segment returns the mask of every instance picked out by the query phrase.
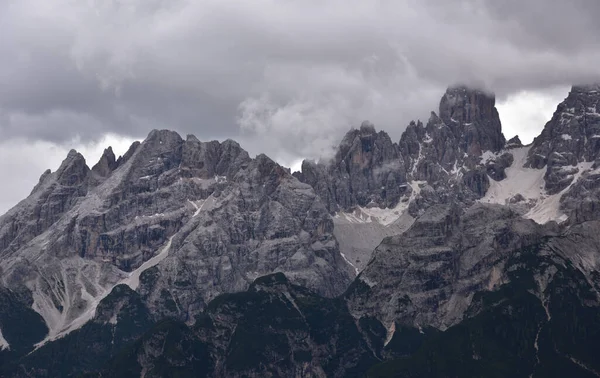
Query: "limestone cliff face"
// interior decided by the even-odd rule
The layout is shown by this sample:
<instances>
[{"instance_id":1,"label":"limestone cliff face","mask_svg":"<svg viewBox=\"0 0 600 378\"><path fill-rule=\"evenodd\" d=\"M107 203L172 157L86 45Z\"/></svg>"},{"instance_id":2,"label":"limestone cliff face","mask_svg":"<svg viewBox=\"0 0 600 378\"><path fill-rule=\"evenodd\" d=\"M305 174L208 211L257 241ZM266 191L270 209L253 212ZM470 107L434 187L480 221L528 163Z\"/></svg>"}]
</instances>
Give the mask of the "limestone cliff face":
<instances>
[{"instance_id":1,"label":"limestone cliff face","mask_svg":"<svg viewBox=\"0 0 600 378\"><path fill-rule=\"evenodd\" d=\"M495 98L493 94L489 94L482 91L462 86L455 86L448 89L440 101L440 117L443 122L448 125L459 142L459 147L468 154L479 156L485 151L497 152L504 148L505 139L502 133L499 115L495 105Z\"/></svg>"},{"instance_id":2,"label":"limestone cliff face","mask_svg":"<svg viewBox=\"0 0 600 378\"><path fill-rule=\"evenodd\" d=\"M310 161L304 161L302 165L302 172L297 175L300 180L314 187L316 191L325 202L331 212L350 209L355 206L366 206L370 204L383 207L394 207L405 193L406 183L406 177L404 163L397 144L393 143L388 134L382 131L377 132L372 124L366 121L359 128L349 131L342 140L333 159L327 162L318 164Z\"/></svg>"},{"instance_id":3,"label":"limestone cliff face","mask_svg":"<svg viewBox=\"0 0 600 378\"><path fill-rule=\"evenodd\" d=\"M329 296L340 294L349 283L351 270L339 254L338 244L333 235L333 223L325 206L309 185L301 183L286 170L264 155L253 159L234 141L200 143L193 135L184 140L175 132L154 130L142 143L135 143L125 156L116 160L109 148L91 171L81 155L72 150L57 172L44 174L32 194L0 219L0 262L3 285L13 291L21 292L33 308L42 315L50 330L49 337L57 337L93 315L96 304L118 283L125 283L143 293L155 316L170 315L184 320L191 318L211 299L220 293L245 290L256 277L274 272L284 272L291 280Z\"/></svg>"},{"instance_id":4,"label":"limestone cliff face","mask_svg":"<svg viewBox=\"0 0 600 378\"><path fill-rule=\"evenodd\" d=\"M545 237L552 235L554 231L522 217L504 206L477 204L465 211L455 204L431 206L404 234L384 239L374 252L371 262L359 276L353 289L347 293L350 309L357 315L373 314L385 324L399 323L445 329L461 321L470 305L474 292L492 290L506 281L506 263L513 254L541 241Z\"/></svg>"},{"instance_id":5,"label":"limestone cliff face","mask_svg":"<svg viewBox=\"0 0 600 378\"><path fill-rule=\"evenodd\" d=\"M527 163L530 167L542 169L546 169L545 181L546 189L553 194L562 191L572 183L575 175L582 170L579 163L596 161L600 156L600 85L590 85L588 86L574 86L564 101L559 104L552 118L545 126L543 131L534 141L530 151Z\"/></svg>"}]
</instances>

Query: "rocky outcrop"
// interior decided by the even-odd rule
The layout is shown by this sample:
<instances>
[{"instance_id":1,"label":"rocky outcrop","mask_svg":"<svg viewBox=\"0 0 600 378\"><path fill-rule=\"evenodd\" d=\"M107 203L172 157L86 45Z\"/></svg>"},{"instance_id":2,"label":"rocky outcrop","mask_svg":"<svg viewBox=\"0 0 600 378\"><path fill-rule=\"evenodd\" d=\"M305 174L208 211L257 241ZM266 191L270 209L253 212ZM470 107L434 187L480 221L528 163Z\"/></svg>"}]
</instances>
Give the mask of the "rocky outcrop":
<instances>
[{"instance_id":1,"label":"rocky outcrop","mask_svg":"<svg viewBox=\"0 0 600 378\"><path fill-rule=\"evenodd\" d=\"M590 170L585 170L581 173L581 177L560 197L560 208L567 216L570 222L575 224L600 219L600 170L596 167L592 166Z\"/></svg>"},{"instance_id":2,"label":"rocky outcrop","mask_svg":"<svg viewBox=\"0 0 600 378\"><path fill-rule=\"evenodd\" d=\"M0 264L4 284L12 290L27 292L33 300L32 307L43 316L50 330L49 338L59 337L90 318L98 301L109 293L114 285L123 283L141 292L155 316L169 315L185 320L192 318L211 299L220 293L243 290L258 276L278 271L285 272L291 280L329 296L340 294L348 284L353 269L342 259L333 232L333 223L325 206L309 185L301 183L286 170L262 154L254 160L234 141L202 143L191 135L184 141L176 132L154 129L142 143L135 143L124 156L115 160L109 148L91 171L81 155L72 150L57 172L44 175L32 195L0 219Z\"/></svg>"},{"instance_id":3,"label":"rocky outcrop","mask_svg":"<svg viewBox=\"0 0 600 378\"><path fill-rule=\"evenodd\" d=\"M330 161L323 163L317 163L305 160L302 165L302 172L296 174L301 181L310 184L325 202L331 213L341 210L349 210L356 206L365 206L394 207L406 192L406 179L404 163L397 146L391 140L387 133L381 131L377 132L371 123L365 120L359 129L353 129L346 134L339 146L335 155Z\"/></svg>"},{"instance_id":4,"label":"rocky outcrop","mask_svg":"<svg viewBox=\"0 0 600 378\"><path fill-rule=\"evenodd\" d=\"M45 232L80 201L88 192L90 185L89 175L90 171L85 162L83 156L74 150L71 150L56 172L45 171L29 197L0 217L0 250L3 256L16 253L18 249L22 247L39 235Z\"/></svg>"},{"instance_id":5,"label":"rocky outcrop","mask_svg":"<svg viewBox=\"0 0 600 378\"><path fill-rule=\"evenodd\" d=\"M430 207L404 234L385 239L374 252L372 260L355 281L346 294L351 311L358 317L368 314L381 320L383 324L390 325L395 322L417 326L431 326L444 329L460 322L471 302L473 293L482 290L491 290L505 282L505 263L514 252L541 241L549 232L531 220L526 220L504 206L476 204L464 212L458 205L444 204Z\"/></svg>"},{"instance_id":6,"label":"rocky outcrop","mask_svg":"<svg viewBox=\"0 0 600 378\"><path fill-rule=\"evenodd\" d=\"M448 126L459 141L459 147L469 155L479 156L485 151L498 152L505 146L505 139L502 133L499 115L495 105L495 96L483 91L462 86L449 87L440 102L440 119Z\"/></svg>"},{"instance_id":7,"label":"rocky outcrop","mask_svg":"<svg viewBox=\"0 0 600 378\"><path fill-rule=\"evenodd\" d=\"M519 148L523 147L523 145L518 135L510 139L506 142L505 149Z\"/></svg>"},{"instance_id":8,"label":"rocky outcrop","mask_svg":"<svg viewBox=\"0 0 600 378\"><path fill-rule=\"evenodd\" d=\"M504 169L511 164L510 153L486 166L490 159L482 162L483 153L494 154L503 149L505 142L493 95L462 86L448 88L440 102L440 117L433 112L426 125L420 122L411 122L403 134L398 144L394 144L385 132L376 132L372 124L364 122L362 126L347 133L332 160L325 163L303 162L302 172L296 174L301 181L310 184L325 202L330 212L352 211L355 206L367 207L392 208L411 194L411 187L406 181L425 181L437 190L442 186L447 189L454 185L461 185L465 190L461 196L471 201L484 196L487 186L486 169L495 181L504 178Z\"/></svg>"},{"instance_id":9,"label":"rocky outcrop","mask_svg":"<svg viewBox=\"0 0 600 378\"><path fill-rule=\"evenodd\" d=\"M108 148L104 150L103 154L97 164L92 167L92 172L93 172L102 177L106 177L116 169L118 165L112 147L108 147Z\"/></svg>"},{"instance_id":10,"label":"rocky outcrop","mask_svg":"<svg viewBox=\"0 0 600 378\"><path fill-rule=\"evenodd\" d=\"M577 165L583 162L593 162L600 157L600 85L589 85L585 86L574 86L564 101L559 104L552 118L545 126L540 136L534 139L526 165L533 168L546 168L545 178L547 191L551 194L558 193L569 186L577 173L583 169Z\"/></svg>"},{"instance_id":11,"label":"rocky outcrop","mask_svg":"<svg viewBox=\"0 0 600 378\"><path fill-rule=\"evenodd\" d=\"M489 160L485 163L486 171L488 176L493 179L497 181L501 181L507 178L505 170L514 164L514 157L512 153L506 152ZM485 194L485 192L482 193Z\"/></svg>"},{"instance_id":12,"label":"rocky outcrop","mask_svg":"<svg viewBox=\"0 0 600 378\"><path fill-rule=\"evenodd\" d=\"M466 187L474 192L477 198L485 194L487 177L478 172L489 159L482 161L483 153L494 154L503 149L505 142L498 113L496 109L494 96L481 91L459 86L449 88L441 99L439 108L440 116L433 112L425 126L420 122L412 122L402 136L399 145L407 167L409 176L414 180L421 180L437 186L454 181L462 181L457 177L468 172L469 178L462 180ZM500 170L506 167L508 157L497 163L503 168L494 167L493 179L501 178L503 174ZM473 178L477 183L473 184Z\"/></svg>"}]
</instances>

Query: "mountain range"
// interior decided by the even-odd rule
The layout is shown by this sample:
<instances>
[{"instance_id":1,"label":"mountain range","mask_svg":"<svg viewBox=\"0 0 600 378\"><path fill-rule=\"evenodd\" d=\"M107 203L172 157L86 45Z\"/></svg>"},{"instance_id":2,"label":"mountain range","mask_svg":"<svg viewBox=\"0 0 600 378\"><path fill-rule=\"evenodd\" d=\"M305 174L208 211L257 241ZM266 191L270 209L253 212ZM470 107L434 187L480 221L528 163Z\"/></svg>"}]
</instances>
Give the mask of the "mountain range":
<instances>
[{"instance_id":1,"label":"mountain range","mask_svg":"<svg viewBox=\"0 0 600 378\"><path fill-rule=\"evenodd\" d=\"M464 86L449 87L427 122L410 122L398 142L366 121L345 135L331 159L304 161L300 172L292 172L264 155L252 157L234 140L204 142L166 130L153 130L143 142L136 142L118 159L109 147L91 169L82 155L72 149L57 171L45 171L29 196L0 217L0 377L489 377L600 377L600 362L594 353L600 342L600 85L575 85L532 144L524 146L517 136L506 141L493 94Z\"/></svg>"}]
</instances>

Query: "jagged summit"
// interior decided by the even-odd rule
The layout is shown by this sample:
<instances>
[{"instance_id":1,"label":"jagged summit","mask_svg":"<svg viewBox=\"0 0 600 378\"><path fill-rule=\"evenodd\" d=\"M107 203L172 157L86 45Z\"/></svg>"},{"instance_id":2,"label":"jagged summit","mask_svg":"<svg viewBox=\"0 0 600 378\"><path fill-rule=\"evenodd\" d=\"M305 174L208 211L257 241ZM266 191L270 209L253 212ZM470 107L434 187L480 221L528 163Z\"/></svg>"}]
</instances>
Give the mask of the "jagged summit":
<instances>
[{"instance_id":1,"label":"jagged summit","mask_svg":"<svg viewBox=\"0 0 600 378\"><path fill-rule=\"evenodd\" d=\"M56 172L44 174L34 192L0 219L0 270L3 284L10 290L24 293L49 330L45 340L49 341L59 338L84 324L93 317L97 305L116 285L123 284L144 294L144 300L160 313L165 311L182 320L192 319L210 299L221 293L245 290L256 277L275 272L285 272L290 281L329 296L339 295L348 284L352 271L340 255L329 213L311 187L298 181L284 168L262 154L253 159L234 140L201 142L193 136L183 140L177 132L166 130L153 130L144 141L134 143L123 157L116 160L112 149L107 148L99 162L90 171L82 155L72 150ZM165 305L165 300L176 306Z\"/></svg>"},{"instance_id":2,"label":"jagged summit","mask_svg":"<svg viewBox=\"0 0 600 378\"><path fill-rule=\"evenodd\" d=\"M295 175L315 188L331 212L352 211L356 206L363 207L395 208L402 200L406 201L413 191L409 183L413 181L423 181L435 188L441 185L448 186L451 180L473 192L460 195L465 198L477 198L484 195L489 185L488 173L494 179L499 180L505 177L504 170L512 161L507 157L496 161L487 156L497 154L504 148L506 141L503 135L494 95L484 91L463 86L451 86L440 99L439 116L433 111L426 125L421 122L411 122L402 135L399 143L394 143L384 131L377 132L373 124L367 121L347 132L340 143L333 159L325 163L303 162L301 173Z\"/></svg>"},{"instance_id":3,"label":"jagged summit","mask_svg":"<svg viewBox=\"0 0 600 378\"><path fill-rule=\"evenodd\" d=\"M502 133L499 115L495 105L495 95L479 90L469 88L465 86L454 86L447 89L440 102L439 115L442 121L449 127L460 142L460 146L467 154L480 156L485 151L499 152L504 146L505 139Z\"/></svg>"},{"instance_id":4,"label":"jagged summit","mask_svg":"<svg viewBox=\"0 0 600 378\"><path fill-rule=\"evenodd\" d=\"M402 184L406 182L404 165L397 146L385 131L377 131L372 123L365 121L359 128L348 131L340 143L333 159L325 163L316 163L305 160L302 165L302 172L295 174L298 178L314 187L324 201L331 212L335 212L341 209L350 209L355 206L366 206L370 205L386 207L392 207L396 205L403 193Z\"/></svg>"},{"instance_id":5,"label":"jagged summit","mask_svg":"<svg viewBox=\"0 0 600 378\"><path fill-rule=\"evenodd\" d=\"M517 135L510 139L506 142L505 149L519 148L524 146L523 145L521 141L519 136Z\"/></svg>"},{"instance_id":6,"label":"jagged summit","mask_svg":"<svg viewBox=\"0 0 600 378\"><path fill-rule=\"evenodd\" d=\"M366 120L362 122L360 128L361 133L365 134L369 133L373 134L376 133L375 127L373 123L367 120Z\"/></svg>"},{"instance_id":7,"label":"jagged summit","mask_svg":"<svg viewBox=\"0 0 600 378\"><path fill-rule=\"evenodd\" d=\"M108 147L108 148L104 150L103 154L97 164L92 167L92 171L102 177L108 176L118 166L116 158L112 149L112 147Z\"/></svg>"},{"instance_id":8,"label":"jagged summit","mask_svg":"<svg viewBox=\"0 0 600 378\"><path fill-rule=\"evenodd\" d=\"M545 126L541 134L534 139L527 161L527 166L540 169L546 167L546 189L552 193L556 193L566 188L573 180L574 176L577 172L573 169L568 169L564 167L576 167L579 163L593 162L600 157L600 92L598 85L588 85L584 86L573 86L565 100L559 104L551 119Z\"/></svg>"},{"instance_id":9,"label":"jagged summit","mask_svg":"<svg viewBox=\"0 0 600 378\"><path fill-rule=\"evenodd\" d=\"M86 179L89 172L89 168L86 163L85 159L82 154L73 149L71 149L63 162L56 172L57 181L63 185L68 186L74 186L83 183Z\"/></svg>"}]
</instances>

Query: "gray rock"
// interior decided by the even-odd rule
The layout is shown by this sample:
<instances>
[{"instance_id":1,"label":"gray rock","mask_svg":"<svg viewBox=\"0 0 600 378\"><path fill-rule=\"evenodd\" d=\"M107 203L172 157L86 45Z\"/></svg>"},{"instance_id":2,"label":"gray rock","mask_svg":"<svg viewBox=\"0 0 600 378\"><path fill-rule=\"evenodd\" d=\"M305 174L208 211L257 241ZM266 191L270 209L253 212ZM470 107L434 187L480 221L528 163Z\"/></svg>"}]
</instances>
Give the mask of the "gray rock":
<instances>
[{"instance_id":1,"label":"gray rock","mask_svg":"<svg viewBox=\"0 0 600 378\"><path fill-rule=\"evenodd\" d=\"M388 326L395 322L417 326L431 326L443 329L458 323L471 303L473 293L483 290L491 290L504 282L504 265L511 254L518 250L538 242L550 232L533 221L524 219L505 206L477 204L463 212L458 205L433 205L403 234L385 239L375 251L371 261L346 294L349 306L354 315L358 317L368 314L376 317Z\"/></svg>"},{"instance_id":2,"label":"gray rock","mask_svg":"<svg viewBox=\"0 0 600 378\"><path fill-rule=\"evenodd\" d=\"M102 177L106 177L116 169L118 165L117 166L116 158L113 151L111 147L107 147L109 148L105 149L98 163L92 168L92 172L93 172Z\"/></svg>"},{"instance_id":3,"label":"gray rock","mask_svg":"<svg viewBox=\"0 0 600 378\"><path fill-rule=\"evenodd\" d=\"M374 126L366 120L359 129L353 129L346 134L339 146L333 160L323 163L316 163L309 161L304 161L302 165L302 172L296 174L301 181L310 184L325 202L331 213L340 210L349 210L356 206L366 206L372 203L382 208L389 207L394 207L405 193L406 174L402 157L398 151L397 145L392 142L387 133L382 131L376 132Z\"/></svg>"},{"instance_id":4,"label":"gray rock","mask_svg":"<svg viewBox=\"0 0 600 378\"><path fill-rule=\"evenodd\" d=\"M493 94L489 94L482 91L462 86L449 87L440 104L440 117L445 124L449 126L453 133L460 142L460 148L470 155L480 156L486 150L497 152L505 146L505 139L502 133L499 115L495 105L495 98Z\"/></svg>"},{"instance_id":5,"label":"gray rock","mask_svg":"<svg viewBox=\"0 0 600 378\"><path fill-rule=\"evenodd\" d=\"M486 163L486 171L489 177L497 181L505 180L506 176L505 170L512 165L514 161L514 156L510 153L507 152L494 159L490 160Z\"/></svg>"},{"instance_id":6,"label":"gray rock","mask_svg":"<svg viewBox=\"0 0 600 378\"><path fill-rule=\"evenodd\" d=\"M510 139L506 142L505 149L519 148L524 146L523 145L518 135Z\"/></svg>"},{"instance_id":7,"label":"gray rock","mask_svg":"<svg viewBox=\"0 0 600 378\"><path fill-rule=\"evenodd\" d=\"M140 291L156 316L168 314L188 321L209 300L220 293L245 290L256 277L274 272L285 272L291 281L311 288L324 295L336 296L346 288L353 271L340 255L338 244L333 234L333 223L326 207L310 186L299 182L287 170L261 154L254 160L234 141L202 143L191 135L184 141L176 132L154 129L143 143L134 143L126 154L116 160L109 148L91 171L80 154L72 150L59 169L53 173L46 172L32 194L0 219L0 269L3 273L3 284L12 290L28 292L33 299L33 308L43 316L50 329L50 337L57 337L88 318L96 303L117 283L125 283ZM135 279L141 275L140 287Z\"/></svg>"},{"instance_id":8,"label":"gray rock","mask_svg":"<svg viewBox=\"0 0 600 378\"><path fill-rule=\"evenodd\" d=\"M573 180L575 172L574 166L581 162L592 162L600 157L600 85L589 85L587 86L573 86L566 99L559 104L552 118L545 126L541 134L534 140L528 156L527 166L540 169L546 167L547 171L545 177L547 191L552 194L560 192L569 186Z\"/></svg>"}]
</instances>

